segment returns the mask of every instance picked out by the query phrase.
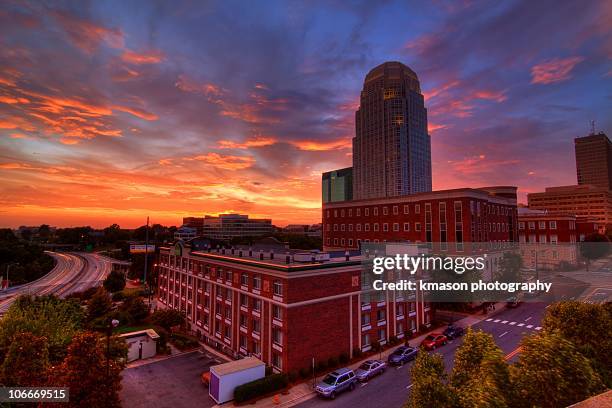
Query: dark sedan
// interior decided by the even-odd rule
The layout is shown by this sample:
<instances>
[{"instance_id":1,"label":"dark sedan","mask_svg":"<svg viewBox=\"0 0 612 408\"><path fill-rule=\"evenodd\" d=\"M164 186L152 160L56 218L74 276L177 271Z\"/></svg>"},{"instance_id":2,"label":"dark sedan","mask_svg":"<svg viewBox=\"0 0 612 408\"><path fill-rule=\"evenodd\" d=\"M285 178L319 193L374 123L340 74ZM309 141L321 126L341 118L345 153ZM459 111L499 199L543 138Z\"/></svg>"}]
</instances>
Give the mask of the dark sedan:
<instances>
[{"instance_id":1,"label":"dark sedan","mask_svg":"<svg viewBox=\"0 0 612 408\"><path fill-rule=\"evenodd\" d=\"M415 359L418 352L418 349L411 347L405 346L401 346L388 356L388 363L391 365L400 365Z\"/></svg>"},{"instance_id":2,"label":"dark sedan","mask_svg":"<svg viewBox=\"0 0 612 408\"><path fill-rule=\"evenodd\" d=\"M452 324L451 324L444 330L443 335L447 337L449 339L454 339L464 335L465 331L462 327L456 326Z\"/></svg>"}]
</instances>

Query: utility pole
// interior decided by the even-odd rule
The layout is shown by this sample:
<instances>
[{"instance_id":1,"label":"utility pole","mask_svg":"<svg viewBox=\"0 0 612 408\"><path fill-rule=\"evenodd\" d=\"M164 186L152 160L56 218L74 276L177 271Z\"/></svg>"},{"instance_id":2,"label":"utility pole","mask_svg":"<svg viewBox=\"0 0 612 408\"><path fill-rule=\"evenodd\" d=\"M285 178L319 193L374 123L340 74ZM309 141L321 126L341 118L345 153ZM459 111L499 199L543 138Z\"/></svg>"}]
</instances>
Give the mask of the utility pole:
<instances>
[{"instance_id":1,"label":"utility pole","mask_svg":"<svg viewBox=\"0 0 612 408\"><path fill-rule=\"evenodd\" d=\"M148 254L149 232L149 217L147 217L147 220L145 234L145 248L144 269L144 280L145 288L150 292L151 289L147 279L148 261ZM149 296L149 310L151 306L151 301Z\"/></svg>"}]
</instances>

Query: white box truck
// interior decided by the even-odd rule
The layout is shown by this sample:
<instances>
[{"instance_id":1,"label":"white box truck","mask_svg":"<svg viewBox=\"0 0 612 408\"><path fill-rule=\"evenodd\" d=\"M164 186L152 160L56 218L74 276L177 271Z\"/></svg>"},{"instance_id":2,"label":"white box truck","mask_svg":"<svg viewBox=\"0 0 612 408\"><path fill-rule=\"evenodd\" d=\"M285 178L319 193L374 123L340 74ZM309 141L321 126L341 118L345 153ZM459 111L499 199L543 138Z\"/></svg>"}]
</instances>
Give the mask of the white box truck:
<instances>
[{"instance_id":1,"label":"white box truck","mask_svg":"<svg viewBox=\"0 0 612 408\"><path fill-rule=\"evenodd\" d=\"M265 377L265 364L260 360L254 357L249 357L242 359L210 367L210 374L209 395L218 405L234 399L234 392L235 388L246 383Z\"/></svg>"}]
</instances>

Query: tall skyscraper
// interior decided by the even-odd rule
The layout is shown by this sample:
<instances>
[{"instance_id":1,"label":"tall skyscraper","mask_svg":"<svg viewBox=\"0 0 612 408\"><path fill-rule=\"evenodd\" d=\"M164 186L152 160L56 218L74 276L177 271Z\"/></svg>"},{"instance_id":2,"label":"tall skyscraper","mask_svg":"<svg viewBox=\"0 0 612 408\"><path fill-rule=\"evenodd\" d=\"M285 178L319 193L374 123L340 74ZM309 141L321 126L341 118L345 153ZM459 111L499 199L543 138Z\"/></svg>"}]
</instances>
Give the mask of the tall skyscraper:
<instances>
[{"instance_id":1,"label":"tall skyscraper","mask_svg":"<svg viewBox=\"0 0 612 408\"><path fill-rule=\"evenodd\" d=\"M584 137L575 138L575 146L577 181L579 185L588 184L604 188L608 190L612 190L612 144L605 133L600 132L599 134L594 134Z\"/></svg>"},{"instance_id":2,"label":"tall skyscraper","mask_svg":"<svg viewBox=\"0 0 612 408\"><path fill-rule=\"evenodd\" d=\"M360 106L356 113L356 135L353 139L353 199L361 199L391 197L421 192L432 191L431 144L427 129L427 113L417 74L401 62L386 62L371 70L366 76L360 99Z\"/></svg>"}]
</instances>

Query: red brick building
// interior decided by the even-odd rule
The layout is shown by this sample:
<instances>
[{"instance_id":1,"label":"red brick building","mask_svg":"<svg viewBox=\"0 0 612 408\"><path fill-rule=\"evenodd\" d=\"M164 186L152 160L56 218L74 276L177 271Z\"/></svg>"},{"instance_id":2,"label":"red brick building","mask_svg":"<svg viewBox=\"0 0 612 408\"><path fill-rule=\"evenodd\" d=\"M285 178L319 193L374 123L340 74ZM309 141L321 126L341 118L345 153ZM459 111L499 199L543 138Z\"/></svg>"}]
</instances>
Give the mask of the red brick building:
<instances>
[{"instance_id":1,"label":"red brick building","mask_svg":"<svg viewBox=\"0 0 612 408\"><path fill-rule=\"evenodd\" d=\"M433 242L452 245L449 250L463 251L464 243L481 242L518 242L516 187L500 186L475 189L468 188L437 191L390 198L323 203L323 241L325 250L358 249L362 243L375 242Z\"/></svg>"},{"instance_id":2,"label":"red brick building","mask_svg":"<svg viewBox=\"0 0 612 408\"><path fill-rule=\"evenodd\" d=\"M370 288L361 288L361 258L332 257L327 253L293 252L276 251L272 256L270 251L249 254L249 250L192 251L189 244L180 243L160 249L158 291L160 306L185 311L190 329L204 341L230 354L254 355L277 370L287 372L310 368L314 357L316 362L326 361L331 357L338 359L341 353L351 356L355 349L369 350L374 342L386 343L393 336L401 339L407 329L415 330L428 326L432 318L429 304L413 299L405 299L396 294L382 294L373 302L363 296Z\"/></svg>"}]
</instances>

